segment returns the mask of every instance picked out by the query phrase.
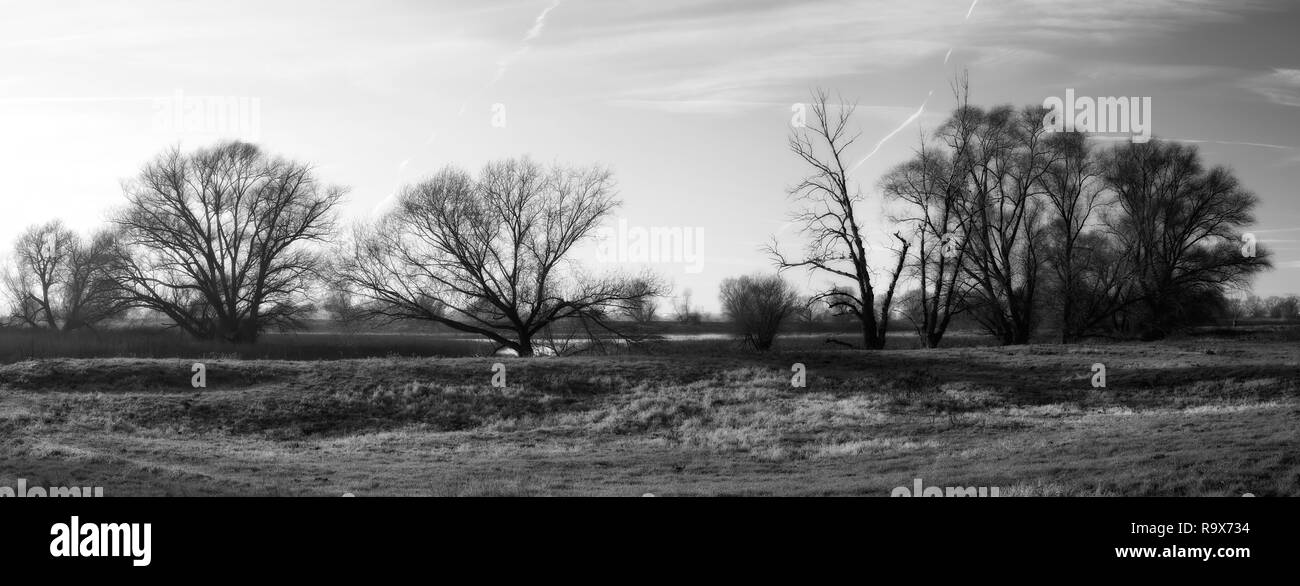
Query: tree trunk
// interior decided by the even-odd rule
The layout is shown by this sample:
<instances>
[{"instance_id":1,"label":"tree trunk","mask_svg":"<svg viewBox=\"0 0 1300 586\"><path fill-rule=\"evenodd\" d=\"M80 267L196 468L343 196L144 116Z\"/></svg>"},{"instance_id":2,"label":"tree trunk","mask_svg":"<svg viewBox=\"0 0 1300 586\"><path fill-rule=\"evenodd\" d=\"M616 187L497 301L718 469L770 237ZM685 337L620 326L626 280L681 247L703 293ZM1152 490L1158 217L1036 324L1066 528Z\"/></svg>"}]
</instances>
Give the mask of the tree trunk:
<instances>
[{"instance_id":1,"label":"tree trunk","mask_svg":"<svg viewBox=\"0 0 1300 586\"><path fill-rule=\"evenodd\" d=\"M1063 306L1061 320L1061 335L1060 340L1062 344L1068 344L1072 342L1071 337L1071 333L1073 326L1073 312L1072 293L1067 289L1063 302Z\"/></svg>"},{"instance_id":2,"label":"tree trunk","mask_svg":"<svg viewBox=\"0 0 1300 586\"><path fill-rule=\"evenodd\" d=\"M868 313L864 313L862 318L863 346L866 349L882 349L884 344L883 337L878 335L874 314ZM870 312L869 308L865 311Z\"/></svg>"},{"instance_id":3,"label":"tree trunk","mask_svg":"<svg viewBox=\"0 0 1300 586\"><path fill-rule=\"evenodd\" d=\"M516 343L515 348L519 357L530 357L535 356L535 351L530 337L525 335L521 335L519 342Z\"/></svg>"}]
</instances>

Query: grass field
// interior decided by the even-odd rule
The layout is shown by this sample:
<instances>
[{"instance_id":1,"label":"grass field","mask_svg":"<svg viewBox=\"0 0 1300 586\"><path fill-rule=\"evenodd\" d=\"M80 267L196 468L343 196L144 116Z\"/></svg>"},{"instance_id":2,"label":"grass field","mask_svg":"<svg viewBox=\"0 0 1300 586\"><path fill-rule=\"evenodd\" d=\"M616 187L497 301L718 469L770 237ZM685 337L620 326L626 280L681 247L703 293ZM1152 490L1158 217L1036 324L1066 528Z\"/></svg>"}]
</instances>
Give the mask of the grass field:
<instances>
[{"instance_id":1,"label":"grass field","mask_svg":"<svg viewBox=\"0 0 1300 586\"><path fill-rule=\"evenodd\" d=\"M103 486L106 495L619 495L885 495L920 478L926 486L997 486L1003 495L1300 495L1300 340L1295 329L1185 337L1152 344L1043 345L865 352L831 347L814 338L784 340L780 351L756 355L719 340L664 343L622 355L520 359L482 357L349 359L308 361L207 359L207 389L192 389L189 359L123 358L48 359L0 365L0 485ZM791 365L798 361L807 367L807 388L790 388ZM1107 386L1094 389L1090 381L1094 362L1107 366ZM506 388L491 386L494 361L507 365Z\"/></svg>"}]
</instances>

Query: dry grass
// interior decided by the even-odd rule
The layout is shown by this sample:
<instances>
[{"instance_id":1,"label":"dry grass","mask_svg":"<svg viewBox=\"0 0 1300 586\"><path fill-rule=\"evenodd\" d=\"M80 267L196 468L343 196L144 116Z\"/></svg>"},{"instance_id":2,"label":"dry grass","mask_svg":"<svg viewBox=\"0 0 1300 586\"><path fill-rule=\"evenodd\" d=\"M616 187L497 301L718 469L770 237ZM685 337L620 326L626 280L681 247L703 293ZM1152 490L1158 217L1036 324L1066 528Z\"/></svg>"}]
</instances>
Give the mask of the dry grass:
<instances>
[{"instance_id":1,"label":"dry grass","mask_svg":"<svg viewBox=\"0 0 1300 586\"><path fill-rule=\"evenodd\" d=\"M1296 423L1300 410L1300 344L1263 334L1250 338L1195 337L1161 343L857 352L805 344L758 356L720 344L683 343L651 354L506 360L509 386L492 388L491 358L381 359L319 361L207 360L208 389L190 389L190 359L63 359L21 362L0 367L0 484L100 485L107 494L452 495L885 495L921 477L927 486L1000 486L1004 495L1300 495L1300 459ZM1094 361L1108 365L1108 387L1094 390L1089 382ZM808 388L790 388L790 364L807 365Z\"/></svg>"}]
</instances>

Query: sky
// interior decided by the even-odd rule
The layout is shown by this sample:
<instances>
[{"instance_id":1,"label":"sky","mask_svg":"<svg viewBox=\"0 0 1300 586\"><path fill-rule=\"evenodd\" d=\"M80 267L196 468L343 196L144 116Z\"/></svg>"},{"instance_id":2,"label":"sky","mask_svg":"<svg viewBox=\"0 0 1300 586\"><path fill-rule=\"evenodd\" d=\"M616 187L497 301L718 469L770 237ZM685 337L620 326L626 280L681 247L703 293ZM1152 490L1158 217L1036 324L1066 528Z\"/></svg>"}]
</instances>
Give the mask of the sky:
<instances>
[{"instance_id":1,"label":"sky","mask_svg":"<svg viewBox=\"0 0 1300 586\"><path fill-rule=\"evenodd\" d=\"M974 104L1037 105L1072 88L1077 96L1150 97L1153 135L1197 143L1207 164L1228 166L1261 201L1252 231L1274 254L1275 270L1256 278L1255 294L1300 293L1300 22L1300 3L1293 0L908 0L904 1L624 0L431 1L0 2L0 244L7 247L26 226L58 217L79 230L94 230L123 199L121 185L165 147L192 149L231 137L256 141L275 153L315 164L322 179L351 188L342 216L348 222L368 220L385 211L396 191L451 164L475 170L491 159L528 155L544 163L603 164L613 169L623 204L606 224L615 236L652 228L678 229L701 238L675 255L649 264L706 311L717 311L717 284L725 277L774 270L760 247L774 235L793 243L787 190L807 172L786 146L794 113L813 87L824 87L857 105L851 182L864 193L867 238L884 268L891 229L878 184L883 173L912 154L922 133L935 129L954 105L949 83L966 70ZM596 271L636 268L589 242L574 257ZM824 276L786 273L801 288L822 287Z\"/></svg>"}]
</instances>

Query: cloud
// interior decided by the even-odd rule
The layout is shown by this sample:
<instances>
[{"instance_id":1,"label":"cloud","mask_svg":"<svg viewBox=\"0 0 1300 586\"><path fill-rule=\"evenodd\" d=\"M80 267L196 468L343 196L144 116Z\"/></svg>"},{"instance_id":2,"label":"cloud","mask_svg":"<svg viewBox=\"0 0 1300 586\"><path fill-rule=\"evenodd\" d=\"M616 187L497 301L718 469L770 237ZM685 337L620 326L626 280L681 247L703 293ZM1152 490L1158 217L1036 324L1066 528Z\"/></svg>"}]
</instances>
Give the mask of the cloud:
<instances>
[{"instance_id":1,"label":"cloud","mask_svg":"<svg viewBox=\"0 0 1300 586\"><path fill-rule=\"evenodd\" d=\"M1090 80L1159 82L1196 82L1202 84L1212 78L1220 79L1239 74L1239 70L1226 67L1195 64L1185 65L1164 63L1154 64L1130 63L1121 63L1116 62L1090 65L1076 68L1079 78Z\"/></svg>"},{"instance_id":2,"label":"cloud","mask_svg":"<svg viewBox=\"0 0 1300 586\"><path fill-rule=\"evenodd\" d=\"M592 92L612 101L757 102L786 100L792 91L816 85L837 85L900 73L945 78L954 47L968 65L1002 69L1072 62L1072 68L1080 67L1078 54L1101 43L1147 46L1156 38L1209 23L1229 22L1266 5L1257 0L1224 3L1213 0L1153 0L1139 3L1128 0L1008 0L967 4L965 13L950 0L868 1L847 6L835 0L809 0L793 3L765 0L737 1L663 0L633 7L600 3L585 7L582 17L567 21L565 32L533 51L545 51L548 62L563 63L572 70L599 72ZM1203 70L1151 66L1146 73L1192 78Z\"/></svg>"},{"instance_id":3,"label":"cloud","mask_svg":"<svg viewBox=\"0 0 1300 586\"><path fill-rule=\"evenodd\" d=\"M61 35L35 38L8 40L0 44L0 46L11 47L30 47L40 45L61 45L89 38L89 35L79 34L70 34L68 35Z\"/></svg>"},{"instance_id":4,"label":"cloud","mask_svg":"<svg viewBox=\"0 0 1300 586\"><path fill-rule=\"evenodd\" d=\"M1243 81L1242 85L1247 89L1264 97L1273 104L1292 107L1300 107L1300 69L1284 69L1278 68L1267 74L1254 76Z\"/></svg>"},{"instance_id":5,"label":"cloud","mask_svg":"<svg viewBox=\"0 0 1300 586\"><path fill-rule=\"evenodd\" d=\"M783 102L716 99L682 100L659 99L653 100L623 99L614 99L607 103L615 106L675 113L729 114L748 112L766 108L789 108L791 104Z\"/></svg>"}]
</instances>

